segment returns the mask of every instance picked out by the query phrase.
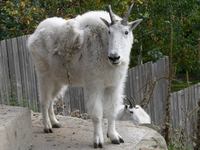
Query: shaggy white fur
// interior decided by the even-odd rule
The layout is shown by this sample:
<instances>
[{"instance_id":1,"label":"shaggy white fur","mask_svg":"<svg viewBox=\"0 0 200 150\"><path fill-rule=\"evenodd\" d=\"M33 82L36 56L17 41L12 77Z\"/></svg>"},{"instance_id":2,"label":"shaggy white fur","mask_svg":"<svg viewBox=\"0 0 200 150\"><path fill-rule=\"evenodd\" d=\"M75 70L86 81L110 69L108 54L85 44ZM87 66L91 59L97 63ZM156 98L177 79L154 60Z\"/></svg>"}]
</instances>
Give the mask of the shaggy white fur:
<instances>
[{"instance_id":1,"label":"shaggy white fur","mask_svg":"<svg viewBox=\"0 0 200 150\"><path fill-rule=\"evenodd\" d=\"M108 119L108 136L114 144L118 144L123 141L121 137L115 129L115 120L117 113L117 108L120 104L122 100L124 85L129 62L129 57L133 41L132 31L141 21L141 19L131 22L126 25L122 25L121 18L113 14L113 18L108 12L102 11L93 11L84 14L73 19L67 20L55 17L47 19L41 22L33 34L28 38L28 47L32 55L36 68L38 79L39 91L43 117L44 131L48 133L52 131L52 127L61 127L55 116L53 109L53 101L63 86L80 86L84 87L85 101L88 113L92 116L94 127L94 148L100 147L101 148L104 141L102 127L102 118L104 114Z\"/></svg>"}]
</instances>

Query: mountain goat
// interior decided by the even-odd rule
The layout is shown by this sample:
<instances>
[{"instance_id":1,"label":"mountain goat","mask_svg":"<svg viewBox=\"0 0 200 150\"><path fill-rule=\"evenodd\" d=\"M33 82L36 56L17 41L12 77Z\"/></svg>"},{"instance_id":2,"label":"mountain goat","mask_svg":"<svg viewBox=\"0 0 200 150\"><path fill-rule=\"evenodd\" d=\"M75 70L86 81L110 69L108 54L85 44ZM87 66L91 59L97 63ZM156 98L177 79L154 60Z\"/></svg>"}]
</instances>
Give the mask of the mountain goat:
<instances>
[{"instance_id":1,"label":"mountain goat","mask_svg":"<svg viewBox=\"0 0 200 150\"><path fill-rule=\"evenodd\" d=\"M125 100L128 100L129 105L125 104L126 105L122 104L121 104L118 109L119 109L117 117L118 120L126 121L129 120L127 121L132 121L135 125L146 124L151 124L151 119L150 117L144 109L139 105L135 105L135 102L133 98L131 96L132 102L129 98L125 98Z\"/></svg>"},{"instance_id":2,"label":"mountain goat","mask_svg":"<svg viewBox=\"0 0 200 150\"><path fill-rule=\"evenodd\" d=\"M122 100L124 85L125 80L129 63L129 58L133 40L132 30L143 20L139 19L132 22L128 22L128 15L129 17L133 4L131 6L123 19L114 14L109 6L108 12L104 11L91 11L70 20L63 20L65 19L55 17L46 19L40 23L34 33L28 38L28 47L34 61L38 78L39 94L43 118L44 132L51 133L53 128L59 128L60 124L56 118L53 109L53 100L62 88L62 87L67 85L74 86L80 86L84 87L85 100L87 111L91 116L93 122L94 132L94 148L102 148L104 143L102 127L102 118L104 114L108 120L108 136L113 144L119 144L124 142L120 134L116 131L115 122L117 111L117 107Z\"/></svg>"}]
</instances>

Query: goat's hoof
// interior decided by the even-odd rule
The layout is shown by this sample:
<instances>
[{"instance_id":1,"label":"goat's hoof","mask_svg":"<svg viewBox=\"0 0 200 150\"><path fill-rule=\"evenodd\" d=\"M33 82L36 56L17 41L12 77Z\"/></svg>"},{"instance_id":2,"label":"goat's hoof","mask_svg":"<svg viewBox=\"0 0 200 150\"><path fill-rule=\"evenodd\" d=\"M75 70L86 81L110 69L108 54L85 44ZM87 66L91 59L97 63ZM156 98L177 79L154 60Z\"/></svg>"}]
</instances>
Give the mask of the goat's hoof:
<instances>
[{"instance_id":1,"label":"goat's hoof","mask_svg":"<svg viewBox=\"0 0 200 150\"><path fill-rule=\"evenodd\" d=\"M96 143L94 143L94 148L98 148L98 144Z\"/></svg>"},{"instance_id":2,"label":"goat's hoof","mask_svg":"<svg viewBox=\"0 0 200 150\"><path fill-rule=\"evenodd\" d=\"M53 123L52 128L61 128L63 126L61 124L57 123L58 124L54 124Z\"/></svg>"},{"instance_id":3,"label":"goat's hoof","mask_svg":"<svg viewBox=\"0 0 200 150\"><path fill-rule=\"evenodd\" d=\"M99 143L98 147L101 148L103 148L103 144L101 143Z\"/></svg>"},{"instance_id":4,"label":"goat's hoof","mask_svg":"<svg viewBox=\"0 0 200 150\"><path fill-rule=\"evenodd\" d=\"M124 141L120 136L119 139L120 143L124 143Z\"/></svg>"},{"instance_id":5,"label":"goat's hoof","mask_svg":"<svg viewBox=\"0 0 200 150\"><path fill-rule=\"evenodd\" d=\"M120 136L118 141L117 139L111 140L112 144L117 144L124 143L124 141Z\"/></svg>"},{"instance_id":6,"label":"goat's hoof","mask_svg":"<svg viewBox=\"0 0 200 150\"><path fill-rule=\"evenodd\" d=\"M103 144L101 143L97 144L99 143L94 143L94 148L103 148Z\"/></svg>"},{"instance_id":7,"label":"goat's hoof","mask_svg":"<svg viewBox=\"0 0 200 150\"><path fill-rule=\"evenodd\" d=\"M111 143L114 144L120 144L120 141L116 139L115 140L111 140Z\"/></svg>"},{"instance_id":8,"label":"goat's hoof","mask_svg":"<svg viewBox=\"0 0 200 150\"><path fill-rule=\"evenodd\" d=\"M44 133L53 133L52 129L50 128L45 128L44 131Z\"/></svg>"}]
</instances>

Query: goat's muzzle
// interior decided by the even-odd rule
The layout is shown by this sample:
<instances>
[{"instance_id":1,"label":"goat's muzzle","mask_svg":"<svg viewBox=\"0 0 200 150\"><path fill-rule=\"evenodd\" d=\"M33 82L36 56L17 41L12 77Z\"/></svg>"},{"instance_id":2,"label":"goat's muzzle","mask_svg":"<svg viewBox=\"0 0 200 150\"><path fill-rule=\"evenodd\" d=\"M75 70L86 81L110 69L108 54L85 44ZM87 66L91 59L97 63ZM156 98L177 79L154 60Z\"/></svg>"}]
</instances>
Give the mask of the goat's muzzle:
<instances>
[{"instance_id":1,"label":"goat's muzzle","mask_svg":"<svg viewBox=\"0 0 200 150\"><path fill-rule=\"evenodd\" d=\"M117 54L110 54L108 57L110 62L114 65L118 65L120 62L120 56Z\"/></svg>"}]
</instances>

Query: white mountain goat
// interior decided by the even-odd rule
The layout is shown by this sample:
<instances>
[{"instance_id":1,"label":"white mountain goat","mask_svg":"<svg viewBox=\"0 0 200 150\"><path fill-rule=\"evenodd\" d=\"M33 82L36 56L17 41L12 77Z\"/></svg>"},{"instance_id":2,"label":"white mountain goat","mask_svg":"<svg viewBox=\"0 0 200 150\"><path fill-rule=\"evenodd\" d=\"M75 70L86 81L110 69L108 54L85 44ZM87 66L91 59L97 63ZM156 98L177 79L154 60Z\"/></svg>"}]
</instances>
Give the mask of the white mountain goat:
<instances>
[{"instance_id":1,"label":"white mountain goat","mask_svg":"<svg viewBox=\"0 0 200 150\"><path fill-rule=\"evenodd\" d=\"M129 98L125 98L128 100L129 104L130 105L124 104L126 105L122 104L123 105L119 106L118 116L117 114L117 119L123 121L128 121L126 120L132 121L135 125L146 124L151 124L151 120L150 117L144 109L139 105L135 105L135 102L130 100ZM134 100L133 98L132 100Z\"/></svg>"},{"instance_id":2,"label":"white mountain goat","mask_svg":"<svg viewBox=\"0 0 200 150\"><path fill-rule=\"evenodd\" d=\"M104 113L108 120L108 136L113 144L119 144L124 142L122 138L116 130L115 123L117 112L117 107L122 100L124 85L125 80L129 63L129 58L133 40L132 30L143 20L139 19L132 22L128 22L128 15L129 17L133 4L131 6L123 19L114 14L109 6L109 12L103 11L92 11L76 17L75 19L66 20L56 17L47 19L41 22L33 34L28 38L28 47L32 55L36 68L39 88L40 100L42 111L44 128L44 132L48 133L52 132L52 127L57 128L61 126L55 116L53 109L53 100L62 88L64 85L76 86L80 86L84 87L85 100L86 107L88 112L92 117L94 129L94 148L102 148L104 141L102 127L102 118Z\"/></svg>"}]
</instances>

